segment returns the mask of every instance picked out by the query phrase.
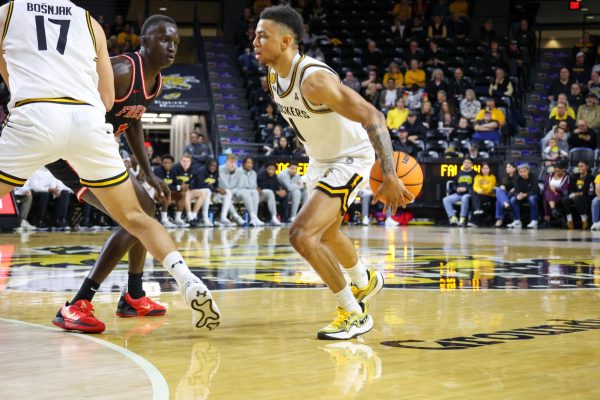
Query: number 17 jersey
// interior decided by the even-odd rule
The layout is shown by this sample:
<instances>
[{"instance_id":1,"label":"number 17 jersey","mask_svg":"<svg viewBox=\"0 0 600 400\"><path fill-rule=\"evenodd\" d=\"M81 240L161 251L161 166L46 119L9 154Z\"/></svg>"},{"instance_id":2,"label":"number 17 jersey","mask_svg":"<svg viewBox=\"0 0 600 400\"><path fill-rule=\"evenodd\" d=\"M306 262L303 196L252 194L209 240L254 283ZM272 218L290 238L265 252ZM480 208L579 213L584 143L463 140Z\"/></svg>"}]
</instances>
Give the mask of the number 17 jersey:
<instances>
[{"instance_id":1,"label":"number 17 jersey","mask_svg":"<svg viewBox=\"0 0 600 400\"><path fill-rule=\"evenodd\" d=\"M8 105L9 110L20 105L38 102L45 102L75 104L87 104L105 110L98 91L96 40L93 33L90 13L67 0L47 0L40 2L32 0L14 0L9 3L7 19L2 34L1 44L9 75L9 84L11 99Z\"/></svg>"}]
</instances>

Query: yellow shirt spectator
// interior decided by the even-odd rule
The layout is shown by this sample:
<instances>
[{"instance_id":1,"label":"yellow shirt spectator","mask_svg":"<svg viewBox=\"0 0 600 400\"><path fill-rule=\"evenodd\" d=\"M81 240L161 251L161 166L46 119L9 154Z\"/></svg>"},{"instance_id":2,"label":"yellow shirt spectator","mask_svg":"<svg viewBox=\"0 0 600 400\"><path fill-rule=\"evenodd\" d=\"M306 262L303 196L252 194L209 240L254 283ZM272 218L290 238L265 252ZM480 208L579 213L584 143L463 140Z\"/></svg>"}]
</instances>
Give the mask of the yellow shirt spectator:
<instances>
[{"instance_id":1,"label":"yellow shirt spectator","mask_svg":"<svg viewBox=\"0 0 600 400\"><path fill-rule=\"evenodd\" d=\"M384 74L383 81L383 85L385 86L388 80L388 79L393 78L395 81L396 88L402 88L404 85L404 77L402 73L401 72L395 73L387 72Z\"/></svg>"},{"instance_id":2,"label":"yellow shirt spectator","mask_svg":"<svg viewBox=\"0 0 600 400\"><path fill-rule=\"evenodd\" d=\"M397 129L406 121L408 117L409 111L408 109L404 109L392 108L388 113L386 119L388 129Z\"/></svg>"},{"instance_id":3,"label":"yellow shirt spectator","mask_svg":"<svg viewBox=\"0 0 600 400\"><path fill-rule=\"evenodd\" d=\"M576 120L576 116L574 111L572 107L569 106L567 109L567 116L572 118ZM553 117L557 117L557 108L555 105L551 110L549 117L549 119L552 119Z\"/></svg>"},{"instance_id":4,"label":"yellow shirt spectator","mask_svg":"<svg viewBox=\"0 0 600 400\"><path fill-rule=\"evenodd\" d=\"M504 126L504 125L506 121L504 113L498 108L493 108L491 112L492 121L493 120L497 121L499 123L500 127ZM484 119L484 117L485 109L482 108L478 113L475 118L475 120L480 120Z\"/></svg>"},{"instance_id":5,"label":"yellow shirt spectator","mask_svg":"<svg viewBox=\"0 0 600 400\"><path fill-rule=\"evenodd\" d=\"M396 3L394 7L393 8L392 13L395 17L399 17L403 19L404 20L410 18L412 15L412 8L410 4L407 0L403 0L397 3Z\"/></svg>"},{"instance_id":6,"label":"yellow shirt spectator","mask_svg":"<svg viewBox=\"0 0 600 400\"><path fill-rule=\"evenodd\" d=\"M455 13L455 12L459 14L460 16L465 17L468 15L468 11L469 5L467 1L465 0L456 0L450 4L448 8L451 14Z\"/></svg>"},{"instance_id":7,"label":"yellow shirt spectator","mask_svg":"<svg viewBox=\"0 0 600 400\"><path fill-rule=\"evenodd\" d=\"M117 37L117 44L121 45L121 46L126 43L124 42L129 42L133 48L137 47L138 45L138 37L135 33L131 32L132 33L127 33L124 31L120 33L119 33Z\"/></svg>"},{"instance_id":8,"label":"yellow shirt spectator","mask_svg":"<svg viewBox=\"0 0 600 400\"><path fill-rule=\"evenodd\" d=\"M426 86L426 77L425 72L421 69L414 70L410 69L405 73L404 80L405 86L410 88L414 84L415 84L422 88Z\"/></svg>"},{"instance_id":9,"label":"yellow shirt spectator","mask_svg":"<svg viewBox=\"0 0 600 400\"><path fill-rule=\"evenodd\" d=\"M496 181L496 177L490 174L486 176L481 174L475 176L473 187L474 192L482 195L489 196L493 196L495 193Z\"/></svg>"}]
</instances>

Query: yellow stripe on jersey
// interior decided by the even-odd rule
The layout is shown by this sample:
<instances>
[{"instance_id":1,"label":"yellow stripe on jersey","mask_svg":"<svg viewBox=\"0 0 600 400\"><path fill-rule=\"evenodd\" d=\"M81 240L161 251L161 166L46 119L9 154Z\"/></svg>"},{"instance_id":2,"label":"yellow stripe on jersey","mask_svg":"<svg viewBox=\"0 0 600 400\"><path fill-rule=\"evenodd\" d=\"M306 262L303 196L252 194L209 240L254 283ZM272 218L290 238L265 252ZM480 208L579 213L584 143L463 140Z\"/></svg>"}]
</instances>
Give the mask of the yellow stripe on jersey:
<instances>
[{"instance_id":1,"label":"yellow stripe on jersey","mask_svg":"<svg viewBox=\"0 0 600 400\"><path fill-rule=\"evenodd\" d=\"M101 180L92 181L86 180L80 178L80 183L81 181L82 186L93 188L104 188L118 185L126 181L129 176L127 171L124 172L116 176L109 178Z\"/></svg>"},{"instance_id":2,"label":"yellow stripe on jersey","mask_svg":"<svg viewBox=\"0 0 600 400\"><path fill-rule=\"evenodd\" d=\"M93 27L91 20L90 12L88 11L86 11L86 18L89 31L92 39L93 45L95 50L97 50L96 45L96 39L94 34Z\"/></svg>"},{"instance_id":3,"label":"yellow stripe on jersey","mask_svg":"<svg viewBox=\"0 0 600 400\"><path fill-rule=\"evenodd\" d=\"M24 185L26 181L26 179L17 178L17 177L7 174L1 171L0 172L0 182L2 182L8 184L12 186L16 186L20 187Z\"/></svg>"},{"instance_id":4,"label":"yellow stripe on jersey","mask_svg":"<svg viewBox=\"0 0 600 400\"><path fill-rule=\"evenodd\" d=\"M305 57L305 55L302 55L296 64L293 70L292 75L288 89L279 95L280 99L285 97L291 93L293 89L298 69L300 64L303 60ZM278 78L278 74L276 78L277 80ZM278 82L277 85L279 86Z\"/></svg>"},{"instance_id":5,"label":"yellow stripe on jersey","mask_svg":"<svg viewBox=\"0 0 600 400\"><path fill-rule=\"evenodd\" d=\"M43 102L50 103L70 104L79 105L90 105L87 103L82 101L66 97L61 98L35 98L23 100L19 101L15 103L15 108L26 104Z\"/></svg>"},{"instance_id":6,"label":"yellow stripe on jersey","mask_svg":"<svg viewBox=\"0 0 600 400\"><path fill-rule=\"evenodd\" d=\"M361 175L355 174L346 185L339 187L333 187L324 182L320 181L317 184L315 188L324 192L332 197L339 197L342 203L341 208L341 212L342 216L347 212L348 208L348 202L349 196L352 191L363 179Z\"/></svg>"},{"instance_id":7,"label":"yellow stripe on jersey","mask_svg":"<svg viewBox=\"0 0 600 400\"><path fill-rule=\"evenodd\" d=\"M9 25L12 14L13 9L14 1L10 1L6 20L5 25L3 31L2 37L0 41L0 46L2 46L6 35L8 30Z\"/></svg>"}]
</instances>

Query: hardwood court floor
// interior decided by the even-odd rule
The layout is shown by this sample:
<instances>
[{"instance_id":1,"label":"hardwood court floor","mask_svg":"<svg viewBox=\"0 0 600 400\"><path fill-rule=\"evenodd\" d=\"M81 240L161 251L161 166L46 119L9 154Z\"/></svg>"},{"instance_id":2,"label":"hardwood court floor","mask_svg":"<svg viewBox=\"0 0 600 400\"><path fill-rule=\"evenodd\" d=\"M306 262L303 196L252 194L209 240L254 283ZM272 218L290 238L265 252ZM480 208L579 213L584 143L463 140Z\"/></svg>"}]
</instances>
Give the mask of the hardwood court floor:
<instances>
[{"instance_id":1,"label":"hardwood court floor","mask_svg":"<svg viewBox=\"0 0 600 400\"><path fill-rule=\"evenodd\" d=\"M353 240L363 260L384 271L387 287L371 306L376 328L362 338L346 342L316 341L316 331L328 322L334 308L332 298L309 267L294 253L287 241L287 228L186 230L172 233L195 272L207 280L223 313L223 324L211 333L200 333L191 329L190 315L169 276L149 260L145 277L147 294L169 307L166 317L123 319L113 316L120 291L126 283L126 265L119 266L94 300L97 316L108 325L104 335L67 334L49 324L57 309L81 283L108 233L45 233L0 235L0 399L47 399L70 398L111 399L557 399L597 399L600 392L600 278L599 235L580 231L519 231L414 227L393 229L348 227L344 230Z\"/></svg>"}]
</instances>

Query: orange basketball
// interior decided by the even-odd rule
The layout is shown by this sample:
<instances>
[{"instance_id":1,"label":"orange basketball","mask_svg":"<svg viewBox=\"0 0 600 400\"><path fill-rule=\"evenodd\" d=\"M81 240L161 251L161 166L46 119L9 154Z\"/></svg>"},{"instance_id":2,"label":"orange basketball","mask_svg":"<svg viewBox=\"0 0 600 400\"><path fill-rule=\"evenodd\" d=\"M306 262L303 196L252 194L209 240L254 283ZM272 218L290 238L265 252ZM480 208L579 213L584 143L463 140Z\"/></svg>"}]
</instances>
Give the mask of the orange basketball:
<instances>
[{"instance_id":1,"label":"orange basketball","mask_svg":"<svg viewBox=\"0 0 600 400\"><path fill-rule=\"evenodd\" d=\"M394 162L397 176L402 180L406 188L413 194L415 199L421 192L423 181L423 172L421 167L415 158L403 152L394 152ZM371 170L370 177L370 185L371 189L375 194L383 181L383 177L380 160L376 160Z\"/></svg>"}]
</instances>

